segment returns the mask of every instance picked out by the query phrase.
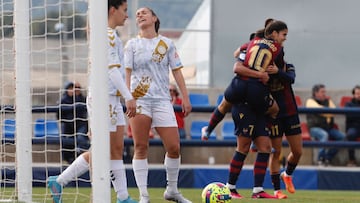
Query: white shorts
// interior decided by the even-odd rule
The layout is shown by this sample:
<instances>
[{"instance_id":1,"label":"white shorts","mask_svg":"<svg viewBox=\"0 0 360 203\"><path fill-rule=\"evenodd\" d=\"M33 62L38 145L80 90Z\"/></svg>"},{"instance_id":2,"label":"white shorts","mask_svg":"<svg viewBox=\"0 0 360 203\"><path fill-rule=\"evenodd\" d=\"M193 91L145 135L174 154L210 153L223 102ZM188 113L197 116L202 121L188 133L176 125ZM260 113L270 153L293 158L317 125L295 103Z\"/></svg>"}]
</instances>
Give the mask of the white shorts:
<instances>
[{"instance_id":1,"label":"white shorts","mask_svg":"<svg viewBox=\"0 0 360 203\"><path fill-rule=\"evenodd\" d=\"M137 102L137 114L142 114L148 116L152 119L152 123L151 127L177 127L177 123L174 111L174 108L170 101L159 100L143 99L138 99Z\"/></svg>"},{"instance_id":2,"label":"white shorts","mask_svg":"<svg viewBox=\"0 0 360 203\"><path fill-rule=\"evenodd\" d=\"M116 127L119 126L125 126L126 124L123 109L123 107L120 101L120 97L118 96L109 96L109 105L107 110L109 111L109 121L108 119L109 125L109 131L112 132L116 132ZM89 97L87 99L87 108L89 116L89 123L91 128L93 122L96 123L96 119L95 121L92 121L92 111L93 108L92 103L92 99L93 98Z\"/></svg>"}]
</instances>

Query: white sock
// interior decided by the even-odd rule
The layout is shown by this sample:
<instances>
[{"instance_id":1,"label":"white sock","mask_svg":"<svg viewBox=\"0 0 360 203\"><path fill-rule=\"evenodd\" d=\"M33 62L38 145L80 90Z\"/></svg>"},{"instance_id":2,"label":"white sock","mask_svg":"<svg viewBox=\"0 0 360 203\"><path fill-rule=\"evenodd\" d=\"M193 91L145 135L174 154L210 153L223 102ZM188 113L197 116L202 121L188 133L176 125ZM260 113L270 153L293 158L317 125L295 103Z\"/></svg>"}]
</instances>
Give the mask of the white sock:
<instances>
[{"instance_id":1,"label":"white sock","mask_svg":"<svg viewBox=\"0 0 360 203\"><path fill-rule=\"evenodd\" d=\"M264 191L263 187L254 187L253 189L253 193L258 193Z\"/></svg>"},{"instance_id":2,"label":"white sock","mask_svg":"<svg viewBox=\"0 0 360 203\"><path fill-rule=\"evenodd\" d=\"M111 181L113 185L114 189L117 194L117 198L120 200L124 200L128 198L129 195L127 189L127 183L125 167L123 161L124 160L111 160L110 163L110 168L111 174L110 172L111 177Z\"/></svg>"},{"instance_id":3,"label":"white sock","mask_svg":"<svg viewBox=\"0 0 360 203\"><path fill-rule=\"evenodd\" d=\"M236 189L236 186L228 183L227 182L226 187L228 187L230 189Z\"/></svg>"},{"instance_id":4,"label":"white sock","mask_svg":"<svg viewBox=\"0 0 360 203\"><path fill-rule=\"evenodd\" d=\"M73 163L64 170L59 176L56 181L61 185L64 186L66 186L69 182L74 180L85 173L85 172L89 171L89 164L81 154L77 159L75 159Z\"/></svg>"},{"instance_id":5,"label":"white sock","mask_svg":"<svg viewBox=\"0 0 360 203\"><path fill-rule=\"evenodd\" d=\"M148 189L147 191L148 172L149 167L148 166L148 160L146 159L133 159L132 162L135 179L139 190L140 196L149 196Z\"/></svg>"},{"instance_id":6,"label":"white sock","mask_svg":"<svg viewBox=\"0 0 360 203\"><path fill-rule=\"evenodd\" d=\"M179 172L180 162L180 158L173 159L166 156L165 157L164 164L166 169L167 191L168 191L172 193L178 193L178 189L177 187Z\"/></svg>"}]
</instances>

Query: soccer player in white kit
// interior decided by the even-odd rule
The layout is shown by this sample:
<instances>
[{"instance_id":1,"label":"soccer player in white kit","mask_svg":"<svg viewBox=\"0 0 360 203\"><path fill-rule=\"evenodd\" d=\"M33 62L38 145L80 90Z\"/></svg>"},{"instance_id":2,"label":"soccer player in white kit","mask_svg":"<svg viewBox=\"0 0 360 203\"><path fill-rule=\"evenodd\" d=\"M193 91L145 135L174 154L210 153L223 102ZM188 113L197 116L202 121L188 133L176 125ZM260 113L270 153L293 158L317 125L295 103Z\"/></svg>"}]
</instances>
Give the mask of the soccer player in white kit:
<instances>
[{"instance_id":1,"label":"soccer player in white kit","mask_svg":"<svg viewBox=\"0 0 360 203\"><path fill-rule=\"evenodd\" d=\"M155 13L149 8L141 8L136 11L136 20L139 30L139 36L128 41L125 50L126 81L130 88L133 96L137 101L137 115L129 120L132 129L134 142L134 156L132 161L135 178L140 194L140 198L139 202L144 203L150 202L149 194L147 189L148 173L148 159L147 161L149 138L148 133L150 128L154 127L162 140L166 153L164 163L166 170L167 186L164 195L164 199L180 203L192 203L181 195L177 187L180 163L180 142L177 124L169 92L169 70L170 68L183 97L182 110L186 116L191 112L191 106L185 84L184 78L181 71L182 65L173 42L169 39L158 34L160 22Z\"/></svg>"},{"instance_id":2,"label":"soccer player in white kit","mask_svg":"<svg viewBox=\"0 0 360 203\"><path fill-rule=\"evenodd\" d=\"M130 118L136 115L136 103L125 83L124 77L125 73L124 68L124 56L123 45L115 29L118 26L123 26L125 21L128 17L127 10L127 0L108 0L108 78L109 107L108 108L110 117L109 120L110 142L110 165L111 179L114 189L117 194L117 203L138 203L130 197L127 190L127 183L125 167L123 161L123 156L125 124L125 119L122 105L120 102L120 95L125 99L126 111L126 115ZM48 180L48 185L52 194L53 199L55 203L61 203L62 187L89 170L90 151L82 154L62 173L58 176L51 176ZM92 97L95 93L91 91L91 86L89 90L87 102L87 106L90 118L91 118L92 110ZM94 66L92 71L96 70ZM90 119L90 126L92 124ZM94 135L98 136L102 135Z\"/></svg>"}]
</instances>

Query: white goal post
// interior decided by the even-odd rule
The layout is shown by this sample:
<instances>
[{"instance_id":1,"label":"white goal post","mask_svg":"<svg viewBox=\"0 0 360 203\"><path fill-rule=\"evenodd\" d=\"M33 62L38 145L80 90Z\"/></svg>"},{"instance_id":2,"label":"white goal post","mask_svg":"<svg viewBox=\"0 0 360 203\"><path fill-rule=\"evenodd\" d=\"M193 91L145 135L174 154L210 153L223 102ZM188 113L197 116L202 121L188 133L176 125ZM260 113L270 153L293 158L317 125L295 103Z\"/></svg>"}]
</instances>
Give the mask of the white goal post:
<instances>
[{"instance_id":1,"label":"white goal post","mask_svg":"<svg viewBox=\"0 0 360 203\"><path fill-rule=\"evenodd\" d=\"M94 106L91 119L95 120L91 124L97 123L91 127L92 139L92 176L93 186L92 190L93 196L93 202L110 202L110 191L108 186L110 185L110 159L109 138L108 125L107 118L109 117L107 109L108 100L107 83L107 69L102 67L107 67L107 57L105 57L107 52L107 4L104 3L98 0L90 0L89 12L90 58L91 69L90 74L90 86L92 89L92 93L96 93L93 97L93 106Z\"/></svg>"},{"instance_id":2,"label":"white goal post","mask_svg":"<svg viewBox=\"0 0 360 203\"><path fill-rule=\"evenodd\" d=\"M15 62L16 84L15 89L16 111L15 115L16 125L16 135L23 135L15 137L16 149L16 154L15 158L16 164L16 182L18 197L18 201L28 202L32 202L32 155L31 136L32 138L31 129L31 108L30 89L31 85L30 74L30 37L29 24L30 20L29 13L29 1L16 0L14 8L14 26Z\"/></svg>"}]
</instances>

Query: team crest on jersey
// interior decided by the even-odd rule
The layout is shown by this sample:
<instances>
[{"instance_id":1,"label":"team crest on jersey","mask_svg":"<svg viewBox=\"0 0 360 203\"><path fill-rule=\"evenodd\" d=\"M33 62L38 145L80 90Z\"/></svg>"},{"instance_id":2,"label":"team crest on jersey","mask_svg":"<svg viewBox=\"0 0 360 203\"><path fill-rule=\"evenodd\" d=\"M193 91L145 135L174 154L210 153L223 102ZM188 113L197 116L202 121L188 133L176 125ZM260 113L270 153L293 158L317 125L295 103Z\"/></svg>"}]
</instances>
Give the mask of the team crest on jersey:
<instances>
[{"instance_id":1,"label":"team crest on jersey","mask_svg":"<svg viewBox=\"0 0 360 203\"><path fill-rule=\"evenodd\" d=\"M157 45L152 55L152 60L157 63L160 63L164 57L168 49L168 47L166 43L162 40L160 40Z\"/></svg>"},{"instance_id":2,"label":"team crest on jersey","mask_svg":"<svg viewBox=\"0 0 360 203\"><path fill-rule=\"evenodd\" d=\"M242 132L245 134L248 134L249 131L248 128L243 128Z\"/></svg>"},{"instance_id":3,"label":"team crest on jersey","mask_svg":"<svg viewBox=\"0 0 360 203\"><path fill-rule=\"evenodd\" d=\"M135 89L133 93L132 91L132 95L135 99L145 96L148 91L149 87L150 89L151 78L148 76L144 77L143 76L140 82Z\"/></svg>"}]
</instances>

